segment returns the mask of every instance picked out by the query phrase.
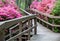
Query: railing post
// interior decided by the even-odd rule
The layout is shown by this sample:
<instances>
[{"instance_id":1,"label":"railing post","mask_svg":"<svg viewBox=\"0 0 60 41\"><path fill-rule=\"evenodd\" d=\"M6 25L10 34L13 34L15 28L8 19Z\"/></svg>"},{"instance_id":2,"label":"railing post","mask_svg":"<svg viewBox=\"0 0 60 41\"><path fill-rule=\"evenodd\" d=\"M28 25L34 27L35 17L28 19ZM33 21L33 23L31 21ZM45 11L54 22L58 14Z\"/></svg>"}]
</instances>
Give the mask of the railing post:
<instances>
[{"instance_id":1,"label":"railing post","mask_svg":"<svg viewBox=\"0 0 60 41\"><path fill-rule=\"evenodd\" d=\"M31 24L31 28L33 25L32 20L34 19L32 19L30 20ZM31 31L32 33L32 28Z\"/></svg>"},{"instance_id":2,"label":"railing post","mask_svg":"<svg viewBox=\"0 0 60 41\"><path fill-rule=\"evenodd\" d=\"M31 30L29 30L28 33L28 40L30 40L30 34ZM30 24L31 26L30 22L30 18L28 21L28 28L31 27Z\"/></svg>"},{"instance_id":3,"label":"railing post","mask_svg":"<svg viewBox=\"0 0 60 41\"><path fill-rule=\"evenodd\" d=\"M4 39L5 33L3 29L1 32L0 30L0 36L1 34L0 39L0 41L5 41L5 37Z\"/></svg>"},{"instance_id":4,"label":"railing post","mask_svg":"<svg viewBox=\"0 0 60 41\"><path fill-rule=\"evenodd\" d=\"M52 19L52 24L54 24L54 19ZM54 26L52 26L52 31L54 31Z\"/></svg>"},{"instance_id":5,"label":"railing post","mask_svg":"<svg viewBox=\"0 0 60 41\"><path fill-rule=\"evenodd\" d=\"M35 36L37 33L37 20L38 19L34 18L34 26L35 24L34 32Z\"/></svg>"},{"instance_id":6,"label":"railing post","mask_svg":"<svg viewBox=\"0 0 60 41\"><path fill-rule=\"evenodd\" d=\"M20 29L19 33L23 32L22 31L22 25L23 25L21 21L19 24L19 31ZM19 36L19 41L22 41L22 35Z\"/></svg>"}]
</instances>

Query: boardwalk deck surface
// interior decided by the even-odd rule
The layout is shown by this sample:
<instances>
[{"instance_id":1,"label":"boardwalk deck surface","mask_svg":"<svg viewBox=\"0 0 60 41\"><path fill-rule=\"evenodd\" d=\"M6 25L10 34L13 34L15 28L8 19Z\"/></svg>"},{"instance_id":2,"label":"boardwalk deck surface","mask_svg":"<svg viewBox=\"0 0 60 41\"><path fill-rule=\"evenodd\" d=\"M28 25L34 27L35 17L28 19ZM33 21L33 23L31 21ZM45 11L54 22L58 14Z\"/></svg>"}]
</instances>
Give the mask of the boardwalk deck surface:
<instances>
[{"instance_id":1,"label":"boardwalk deck surface","mask_svg":"<svg viewBox=\"0 0 60 41\"><path fill-rule=\"evenodd\" d=\"M38 26L37 31L38 29L37 33L38 31L37 35L35 35L29 40L27 41L60 41L60 34L59 33L55 33L51 31L45 27L44 27L40 24L38 22Z\"/></svg>"}]
</instances>

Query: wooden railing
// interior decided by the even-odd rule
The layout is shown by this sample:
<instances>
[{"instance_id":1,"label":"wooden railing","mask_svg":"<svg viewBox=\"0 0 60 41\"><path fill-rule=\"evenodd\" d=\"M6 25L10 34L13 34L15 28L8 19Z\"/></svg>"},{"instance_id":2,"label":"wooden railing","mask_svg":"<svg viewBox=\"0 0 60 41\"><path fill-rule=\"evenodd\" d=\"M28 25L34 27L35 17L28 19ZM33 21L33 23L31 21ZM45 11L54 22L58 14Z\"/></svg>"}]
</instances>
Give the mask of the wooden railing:
<instances>
[{"instance_id":1,"label":"wooden railing","mask_svg":"<svg viewBox=\"0 0 60 41\"><path fill-rule=\"evenodd\" d=\"M12 41L16 39L17 38L20 40L18 41L22 41L22 35L26 33L28 33L28 38L30 41L30 34L32 29L34 29L34 34L37 34L37 22L36 24L37 21L35 16L37 16L32 14L31 14L22 9L21 9L23 12L27 14L28 15L23 16L19 18L14 19L1 22L0 23L0 27L1 31L0 29L0 34L1 38L0 36L0 41L5 41L6 36L7 37L9 37L6 41ZM8 29L9 30L9 34L7 35L5 35L5 30ZM18 29L13 31L11 30L15 28L19 28ZM17 34L13 36L14 33L18 33ZM28 27L27 28L27 29L24 28Z\"/></svg>"},{"instance_id":2,"label":"wooden railing","mask_svg":"<svg viewBox=\"0 0 60 41\"><path fill-rule=\"evenodd\" d=\"M38 19L39 21L41 21L40 23L42 22L42 25L44 25L44 23L47 24L47 26L45 26L49 28L49 26L51 26L50 28L52 28L53 31L54 31L54 27L60 27L60 24L56 24L54 23L54 19L60 19L60 16L54 16L49 14L51 14L43 13L35 9L27 9L27 10L29 13L36 14L37 16L36 18ZM49 22L49 17L52 20L52 23ZM42 16L43 18L40 17ZM50 25L48 26L48 25Z\"/></svg>"}]
</instances>

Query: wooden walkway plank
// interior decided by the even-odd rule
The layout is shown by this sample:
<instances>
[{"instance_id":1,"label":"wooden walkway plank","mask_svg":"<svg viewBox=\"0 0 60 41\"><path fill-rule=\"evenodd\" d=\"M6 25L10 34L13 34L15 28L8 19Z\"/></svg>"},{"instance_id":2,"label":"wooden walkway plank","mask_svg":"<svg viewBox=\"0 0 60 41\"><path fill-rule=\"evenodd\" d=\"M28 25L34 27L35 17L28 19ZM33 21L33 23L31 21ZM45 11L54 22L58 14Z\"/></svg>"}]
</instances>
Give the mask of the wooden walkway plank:
<instances>
[{"instance_id":1,"label":"wooden walkway plank","mask_svg":"<svg viewBox=\"0 0 60 41\"><path fill-rule=\"evenodd\" d=\"M55 33L45 27L38 23L37 31L37 35L35 35L31 38L32 39L27 41L60 41L60 34L59 33Z\"/></svg>"}]
</instances>

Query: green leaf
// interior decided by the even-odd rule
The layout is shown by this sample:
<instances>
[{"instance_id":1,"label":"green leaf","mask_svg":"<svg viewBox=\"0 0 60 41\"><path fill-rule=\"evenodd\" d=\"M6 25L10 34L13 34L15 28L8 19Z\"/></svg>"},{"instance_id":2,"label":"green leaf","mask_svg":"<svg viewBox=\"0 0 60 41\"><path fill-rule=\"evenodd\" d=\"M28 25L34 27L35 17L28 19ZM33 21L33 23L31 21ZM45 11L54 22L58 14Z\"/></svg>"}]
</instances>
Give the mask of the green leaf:
<instances>
[{"instance_id":1,"label":"green leaf","mask_svg":"<svg viewBox=\"0 0 60 41\"><path fill-rule=\"evenodd\" d=\"M5 2L5 0L2 0L2 2Z\"/></svg>"}]
</instances>

